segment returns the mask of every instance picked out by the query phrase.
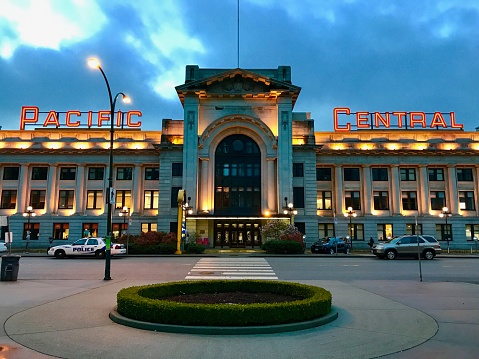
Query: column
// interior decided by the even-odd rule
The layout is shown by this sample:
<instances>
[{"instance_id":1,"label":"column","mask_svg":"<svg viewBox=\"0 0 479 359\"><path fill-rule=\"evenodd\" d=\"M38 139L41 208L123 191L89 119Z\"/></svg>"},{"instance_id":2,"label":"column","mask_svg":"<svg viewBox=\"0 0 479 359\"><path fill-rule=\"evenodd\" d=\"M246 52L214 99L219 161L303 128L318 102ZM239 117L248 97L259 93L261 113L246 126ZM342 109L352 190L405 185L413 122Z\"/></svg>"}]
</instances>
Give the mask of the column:
<instances>
[{"instance_id":1,"label":"column","mask_svg":"<svg viewBox=\"0 0 479 359\"><path fill-rule=\"evenodd\" d=\"M29 189L29 166L25 164L21 164L20 175L19 177L20 179L18 190L18 195L16 212L21 214L25 211L28 205L27 199L28 199L30 187Z\"/></svg>"},{"instance_id":2,"label":"column","mask_svg":"<svg viewBox=\"0 0 479 359\"><path fill-rule=\"evenodd\" d=\"M56 199L58 198L57 187L57 165L50 165L49 169L48 178L46 197L46 214L52 214L56 212L57 206Z\"/></svg>"},{"instance_id":3,"label":"column","mask_svg":"<svg viewBox=\"0 0 479 359\"><path fill-rule=\"evenodd\" d=\"M363 176L362 174L363 181L362 185L363 191L362 200L364 211L362 212L366 215L371 215L372 213L372 200L371 202L372 194L371 171L370 166L368 165L364 165L363 168Z\"/></svg>"},{"instance_id":4,"label":"column","mask_svg":"<svg viewBox=\"0 0 479 359\"><path fill-rule=\"evenodd\" d=\"M336 214L336 216L342 216L344 212L343 205L343 199L344 195L343 190L342 167L340 165L336 165L335 168L335 173L334 180L335 182L333 188L335 202L335 206L334 210Z\"/></svg>"},{"instance_id":5,"label":"column","mask_svg":"<svg viewBox=\"0 0 479 359\"><path fill-rule=\"evenodd\" d=\"M454 215L458 214L458 207L459 199L457 187L457 183L456 170L454 165L448 165L447 170L448 171L446 189L446 205L453 216Z\"/></svg>"},{"instance_id":6,"label":"column","mask_svg":"<svg viewBox=\"0 0 479 359\"><path fill-rule=\"evenodd\" d=\"M81 214L85 211L84 200L86 194L85 187L85 176L84 174L85 164L81 164L77 166L76 180L75 201L75 213L77 214Z\"/></svg>"},{"instance_id":7,"label":"column","mask_svg":"<svg viewBox=\"0 0 479 359\"><path fill-rule=\"evenodd\" d=\"M140 213L141 209L141 204L143 200L144 190L142 173L141 169L142 169L141 165L136 164L134 168L133 178L132 199L132 206L133 206L132 210L130 209L131 214L136 214Z\"/></svg>"},{"instance_id":8,"label":"column","mask_svg":"<svg viewBox=\"0 0 479 359\"><path fill-rule=\"evenodd\" d=\"M200 190L200 197L198 202L197 211L201 211L205 209L211 210L212 209L209 204L208 183L208 170L209 158L200 158L201 163L201 167Z\"/></svg>"},{"instance_id":9,"label":"column","mask_svg":"<svg viewBox=\"0 0 479 359\"><path fill-rule=\"evenodd\" d=\"M419 213L422 215L428 215L430 206L429 205L430 201L429 184L429 179L426 165L420 165L419 168L418 193L419 191L418 202L419 200L418 207Z\"/></svg>"},{"instance_id":10,"label":"column","mask_svg":"<svg viewBox=\"0 0 479 359\"><path fill-rule=\"evenodd\" d=\"M391 215L397 215L401 214L401 208L402 194L400 189L399 174L399 165L391 165L391 179L390 183L392 208Z\"/></svg>"},{"instance_id":11,"label":"column","mask_svg":"<svg viewBox=\"0 0 479 359\"><path fill-rule=\"evenodd\" d=\"M267 170L267 177L266 181L267 185L267 207L270 212L277 211L281 209L276 207L276 192L275 188L276 188L275 165L275 158L266 158Z\"/></svg>"}]
</instances>

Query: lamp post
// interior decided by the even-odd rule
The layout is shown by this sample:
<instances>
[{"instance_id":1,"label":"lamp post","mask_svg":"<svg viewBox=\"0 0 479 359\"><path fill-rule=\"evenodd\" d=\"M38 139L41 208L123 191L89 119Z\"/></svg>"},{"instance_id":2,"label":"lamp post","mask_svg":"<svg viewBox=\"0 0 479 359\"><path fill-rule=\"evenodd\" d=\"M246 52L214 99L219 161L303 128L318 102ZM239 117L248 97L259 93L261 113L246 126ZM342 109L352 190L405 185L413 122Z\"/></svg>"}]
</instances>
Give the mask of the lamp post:
<instances>
[{"instance_id":1,"label":"lamp post","mask_svg":"<svg viewBox=\"0 0 479 359\"><path fill-rule=\"evenodd\" d=\"M291 202L289 204L288 202L288 198L286 197L284 197L285 203L285 207L283 207L283 212L284 214L289 216L289 218L290 226L293 222L293 216L297 214L297 210L296 210Z\"/></svg>"},{"instance_id":2,"label":"lamp post","mask_svg":"<svg viewBox=\"0 0 479 359\"><path fill-rule=\"evenodd\" d=\"M113 240L112 222L113 210L113 206L115 203L115 192L113 188L113 151L114 129L114 117L116 101L121 94L124 103L129 103L130 99L122 92L117 93L113 99L108 80L105 73L101 67L98 59L94 58L90 58L88 61L88 65L92 68L98 69L102 74L106 84L108 92L110 105L110 137L109 160L109 171L107 201L107 227L106 248L105 273L104 280L111 280L110 272L111 254L111 243Z\"/></svg>"},{"instance_id":3,"label":"lamp post","mask_svg":"<svg viewBox=\"0 0 479 359\"><path fill-rule=\"evenodd\" d=\"M442 211L439 215L441 217L445 217L445 223L446 227L445 230L445 234L447 245L447 249L448 253L450 252L449 249L449 236L448 221L448 217L452 217L452 213L448 210L448 207L444 207L443 206Z\"/></svg>"},{"instance_id":4,"label":"lamp post","mask_svg":"<svg viewBox=\"0 0 479 359\"><path fill-rule=\"evenodd\" d=\"M356 217L357 215L355 211L354 212L352 207L348 207L347 212L344 213L345 217L349 217L349 224L348 231L348 235L350 239L350 249L352 252L352 241L353 243L352 236L353 233L352 228L352 217Z\"/></svg>"},{"instance_id":5,"label":"lamp post","mask_svg":"<svg viewBox=\"0 0 479 359\"><path fill-rule=\"evenodd\" d=\"M26 246L25 253L29 253L28 249L29 243L31 236L31 227L30 220L32 216L36 216L36 214L33 210L32 206L28 206L26 211L23 214L24 217L28 217L27 222L26 237L25 235L26 242Z\"/></svg>"},{"instance_id":6,"label":"lamp post","mask_svg":"<svg viewBox=\"0 0 479 359\"><path fill-rule=\"evenodd\" d=\"M191 200L191 197L187 197L187 203L186 201L183 205L184 224L185 234L184 243L182 244L186 244L187 223L187 217L193 213L193 209L189 204Z\"/></svg>"},{"instance_id":7,"label":"lamp post","mask_svg":"<svg viewBox=\"0 0 479 359\"><path fill-rule=\"evenodd\" d=\"M130 216L129 208L126 206L124 206L120 212L119 214L122 218L123 216L123 228L127 227L126 228L127 232L127 239L126 252L128 255L129 237L129 223L128 226L125 226L127 217L129 222L129 214Z\"/></svg>"}]
</instances>

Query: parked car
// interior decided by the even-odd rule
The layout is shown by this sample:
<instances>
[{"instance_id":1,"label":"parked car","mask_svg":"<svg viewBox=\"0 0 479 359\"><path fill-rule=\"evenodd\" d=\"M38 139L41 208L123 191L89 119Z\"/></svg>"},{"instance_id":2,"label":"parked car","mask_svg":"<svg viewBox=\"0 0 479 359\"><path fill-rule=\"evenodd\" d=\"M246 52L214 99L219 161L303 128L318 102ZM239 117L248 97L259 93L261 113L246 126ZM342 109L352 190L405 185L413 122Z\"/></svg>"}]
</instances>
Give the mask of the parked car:
<instances>
[{"instance_id":1,"label":"parked car","mask_svg":"<svg viewBox=\"0 0 479 359\"><path fill-rule=\"evenodd\" d=\"M336 237L327 237L315 242L311 245L311 253L326 253L333 254L342 252L343 253L348 254L350 250L349 246L342 238Z\"/></svg>"},{"instance_id":2,"label":"parked car","mask_svg":"<svg viewBox=\"0 0 479 359\"><path fill-rule=\"evenodd\" d=\"M98 258L104 258L106 253L106 244L103 238L90 237L92 238L83 238L78 240L71 244L62 245L56 246L49 248L47 253L58 258L64 258L68 256L94 256ZM125 245L121 244L111 243L111 255L126 254L126 250Z\"/></svg>"},{"instance_id":3,"label":"parked car","mask_svg":"<svg viewBox=\"0 0 479 359\"><path fill-rule=\"evenodd\" d=\"M0 252L5 252L7 251L7 247L6 243L2 242L0 242Z\"/></svg>"},{"instance_id":4,"label":"parked car","mask_svg":"<svg viewBox=\"0 0 479 359\"><path fill-rule=\"evenodd\" d=\"M419 252L422 257L426 259L431 260L437 255L441 253L440 243L432 236L426 235L406 235L398 237L392 239L386 243L377 244L372 247L372 253L379 257L379 258L394 259L398 256L406 256L417 257L418 253L418 239L419 241Z\"/></svg>"}]
</instances>

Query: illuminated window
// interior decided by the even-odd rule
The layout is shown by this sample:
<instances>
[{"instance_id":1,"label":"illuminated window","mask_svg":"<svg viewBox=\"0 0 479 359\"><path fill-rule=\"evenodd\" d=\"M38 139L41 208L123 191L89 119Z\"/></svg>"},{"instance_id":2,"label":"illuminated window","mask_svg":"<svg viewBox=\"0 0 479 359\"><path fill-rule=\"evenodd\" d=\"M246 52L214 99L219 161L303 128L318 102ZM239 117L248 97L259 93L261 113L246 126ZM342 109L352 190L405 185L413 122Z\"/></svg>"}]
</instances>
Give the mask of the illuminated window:
<instances>
[{"instance_id":1,"label":"illuminated window","mask_svg":"<svg viewBox=\"0 0 479 359\"><path fill-rule=\"evenodd\" d=\"M40 223L24 223L23 240L29 239L30 240L38 240L39 236L40 227Z\"/></svg>"},{"instance_id":2,"label":"illuminated window","mask_svg":"<svg viewBox=\"0 0 479 359\"><path fill-rule=\"evenodd\" d=\"M422 234L422 224L417 224L417 231L416 229L416 225L415 223L413 224L406 224L406 232L405 234L411 235L418 234Z\"/></svg>"},{"instance_id":3,"label":"illuminated window","mask_svg":"<svg viewBox=\"0 0 479 359\"><path fill-rule=\"evenodd\" d=\"M474 236L479 238L479 224L467 224L465 225L466 231L466 237L467 241L473 241Z\"/></svg>"},{"instance_id":4,"label":"illuminated window","mask_svg":"<svg viewBox=\"0 0 479 359\"><path fill-rule=\"evenodd\" d=\"M68 240L69 234L69 223L54 223L53 226L53 238L56 240Z\"/></svg>"},{"instance_id":5,"label":"illuminated window","mask_svg":"<svg viewBox=\"0 0 479 359\"><path fill-rule=\"evenodd\" d=\"M459 197L460 209L463 210L475 210L474 192L472 191L459 191Z\"/></svg>"},{"instance_id":6,"label":"illuminated window","mask_svg":"<svg viewBox=\"0 0 479 359\"><path fill-rule=\"evenodd\" d=\"M144 192L144 209L158 209L159 193L159 191L155 190L147 190L145 191Z\"/></svg>"},{"instance_id":7,"label":"illuminated window","mask_svg":"<svg viewBox=\"0 0 479 359\"><path fill-rule=\"evenodd\" d=\"M378 241L385 241L393 237L393 225L391 224L377 224L377 237Z\"/></svg>"},{"instance_id":8,"label":"illuminated window","mask_svg":"<svg viewBox=\"0 0 479 359\"><path fill-rule=\"evenodd\" d=\"M141 223L141 230L143 233L150 232L156 232L157 230L157 223Z\"/></svg>"},{"instance_id":9,"label":"illuminated window","mask_svg":"<svg viewBox=\"0 0 479 359\"><path fill-rule=\"evenodd\" d=\"M441 224L436 224L436 234L435 236L438 241L452 241L453 239L452 228L451 224Z\"/></svg>"},{"instance_id":10,"label":"illuminated window","mask_svg":"<svg viewBox=\"0 0 479 359\"><path fill-rule=\"evenodd\" d=\"M2 190L1 204L0 208L3 209L15 209L16 207L17 191L15 190Z\"/></svg>"},{"instance_id":11,"label":"illuminated window","mask_svg":"<svg viewBox=\"0 0 479 359\"><path fill-rule=\"evenodd\" d=\"M74 196L74 191L72 190L60 190L59 193L59 199L58 208L61 209L71 209L73 208Z\"/></svg>"},{"instance_id":12,"label":"illuminated window","mask_svg":"<svg viewBox=\"0 0 479 359\"><path fill-rule=\"evenodd\" d=\"M101 209L103 204L103 191L101 190L88 190L87 193L87 209Z\"/></svg>"},{"instance_id":13,"label":"illuminated window","mask_svg":"<svg viewBox=\"0 0 479 359\"><path fill-rule=\"evenodd\" d=\"M330 191L318 191L317 194L317 209L320 210L331 210L332 208L332 192Z\"/></svg>"},{"instance_id":14,"label":"illuminated window","mask_svg":"<svg viewBox=\"0 0 479 359\"><path fill-rule=\"evenodd\" d=\"M98 223L83 223L82 226L83 230L82 233L83 237L97 237L98 235Z\"/></svg>"},{"instance_id":15,"label":"illuminated window","mask_svg":"<svg viewBox=\"0 0 479 359\"><path fill-rule=\"evenodd\" d=\"M131 191L129 190L117 190L116 193L116 209L121 209L126 206L126 207L130 208L131 206Z\"/></svg>"},{"instance_id":16,"label":"illuminated window","mask_svg":"<svg viewBox=\"0 0 479 359\"><path fill-rule=\"evenodd\" d=\"M334 224L332 223L319 223L318 226L319 238L323 238L330 237L335 235L334 226Z\"/></svg>"},{"instance_id":17,"label":"illuminated window","mask_svg":"<svg viewBox=\"0 0 479 359\"><path fill-rule=\"evenodd\" d=\"M18 180L19 176L19 172L20 168L18 167L4 167L3 178L3 180Z\"/></svg>"}]
</instances>

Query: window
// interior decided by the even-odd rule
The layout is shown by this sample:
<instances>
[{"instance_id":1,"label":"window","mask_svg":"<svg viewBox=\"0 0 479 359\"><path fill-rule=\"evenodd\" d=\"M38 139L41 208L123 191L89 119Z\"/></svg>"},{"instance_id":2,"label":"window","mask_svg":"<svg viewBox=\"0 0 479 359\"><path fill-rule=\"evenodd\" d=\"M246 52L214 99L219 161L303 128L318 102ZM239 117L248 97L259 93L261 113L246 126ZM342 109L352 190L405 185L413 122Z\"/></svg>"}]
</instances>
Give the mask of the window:
<instances>
[{"instance_id":1,"label":"window","mask_svg":"<svg viewBox=\"0 0 479 359\"><path fill-rule=\"evenodd\" d=\"M131 191L129 190L117 190L116 193L116 203L115 205L116 209L121 209L126 206L126 207L130 208L131 206Z\"/></svg>"},{"instance_id":2,"label":"window","mask_svg":"<svg viewBox=\"0 0 479 359\"><path fill-rule=\"evenodd\" d=\"M293 163L293 177L304 177L304 164L302 163Z\"/></svg>"},{"instance_id":3,"label":"window","mask_svg":"<svg viewBox=\"0 0 479 359\"><path fill-rule=\"evenodd\" d=\"M318 232L319 238L324 238L328 237L335 236L334 224L332 223L319 223L318 226Z\"/></svg>"},{"instance_id":4,"label":"window","mask_svg":"<svg viewBox=\"0 0 479 359\"><path fill-rule=\"evenodd\" d=\"M429 181L444 181L444 169L442 168L428 168L428 171Z\"/></svg>"},{"instance_id":5,"label":"window","mask_svg":"<svg viewBox=\"0 0 479 359\"><path fill-rule=\"evenodd\" d=\"M33 167L32 170L32 174L31 179L34 180L47 180L48 174L48 167Z\"/></svg>"},{"instance_id":6,"label":"window","mask_svg":"<svg viewBox=\"0 0 479 359\"><path fill-rule=\"evenodd\" d=\"M157 223L141 223L141 232L145 233L148 232L156 232L157 230Z\"/></svg>"},{"instance_id":7,"label":"window","mask_svg":"<svg viewBox=\"0 0 479 359\"><path fill-rule=\"evenodd\" d=\"M445 192L443 191L431 191L430 195L431 197L431 209L434 210L442 210L442 208L446 206L445 197Z\"/></svg>"},{"instance_id":8,"label":"window","mask_svg":"<svg viewBox=\"0 0 479 359\"><path fill-rule=\"evenodd\" d=\"M416 179L416 173L415 168L400 168L400 180L403 181L415 181Z\"/></svg>"},{"instance_id":9,"label":"window","mask_svg":"<svg viewBox=\"0 0 479 359\"><path fill-rule=\"evenodd\" d=\"M359 241L364 241L364 225L362 224L352 223L350 229L350 235L352 239L352 240Z\"/></svg>"},{"instance_id":10,"label":"window","mask_svg":"<svg viewBox=\"0 0 479 359\"><path fill-rule=\"evenodd\" d=\"M88 190L87 193L87 209L101 209L103 204L103 191L101 190Z\"/></svg>"},{"instance_id":11,"label":"window","mask_svg":"<svg viewBox=\"0 0 479 359\"><path fill-rule=\"evenodd\" d=\"M118 168L117 169L117 175L116 179L119 180L132 180L132 167L120 167Z\"/></svg>"},{"instance_id":12,"label":"window","mask_svg":"<svg viewBox=\"0 0 479 359\"><path fill-rule=\"evenodd\" d=\"M144 191L144 209L158 209L159 194L159 190L148 190Z\"/></svg>"},{"instance_id":13,"label":"window","mask_svg":"<svg viewBox=\"0 0 479 359\"><path fill-rule=\"evenodd\" d=\"M57 240L68 240L69 234L69 223L54 223L53 226L53 238Z\"/></svg>"},{"instance_id":14,"label":"window","mask_svg":"<svg viewBox=\"0 0 479 359\"><path fill-rule=\"evenodd\" d=\"M331 168L325 168L319 167L321 168L316 168L316 180L319 181L331 181L332 176L331 175Z\"/></svg>"},{"instance_id":15,"label":"window","mask_svg":"<svg viewBox=\"0 0 479 359\"><path fill-rule=\"evenodd\" d=\"M360 179L360 173L359 168L344 168L344 180L347 181L359 181Z\"/></svg>"},{"instance_id":16,"label":"window","mask_svg":"<svg viewBox=\"0 0 479 359\"><path fill-rule=\"evenodd\" d=\"M1 209L15 209L16 207L17 191L15 190L4 190L2 191L1 204Z\"/></svg>"},{"instance_id":17,"label":"window","mask_svg":"<svg viewBox=\"0 0 479 359\"><path fill-rule=\"evenodd\" d=\"M466 237L467 241L473 241L474 236L479 238L479 224L467 224L465 225L466 231Z\"/></svg>"},{"instance_id":18,"label":"window","mask_svg":"<svg viewBox=\"0 0 479 359\"><path fill-rule=\"evenodd\" d=\"M19 167L4 167L3 178L3 180L18 180L19 176Z\"/></svg>"},{"instance_id":19,"label":"window","mask_svg":"<svg viewBox=\"0 0 479 359\"><path fill-rule=\"evenodd\" d=\"M402 202L403 210L417 210L417 195L416 191L403 191L402 194Z\"/></svg>"},{"instance_id":20,"label":"window","mask_svg":"<svg viewBox=\"0 0 479 359\"><path fill-rule=\"evenodd\" d=\"M438 241L452 241L453 239L452 232L452 228L451 224L441 224L436 224L436 236L435 236Z\"/></svg>"},{"instance_id":21,"label":"window","mask_svg":"<svg viewBox=\"0 0 479 359\"><path fill-rule=\"evenodd\" d=\"M459 191L459 199L460 209L463 210L475 210L474 191Z\"/></svg>"},{"instance_id":22,"label":"window","mask_svg":"<svg viewBox=\"0 0 479 359\"><path fill-rule=\"evenodd\" d=\"M305 232L305 223L303 222L295 222L294 225L299 231L302 234L306 233Z\"/></svg>"},{"instance_id":23,"label":"window","mask_svg":"<svg viewBox=\"0 0 479 359\"><path fill-rule=\"evenodd\" d=\"M159 180L159 168L155 167L157 168L145 168L145 180Z\"/></svg>"},{"instance_id":24,"label":"window","mask_svg":"<svg viewBox=\"0 0 479 359\"><path fill-rule=\"evenodd\" d=\"M422 233L422 224L417 224L417 228L416 230L416 225L415 223L413 224L406 224L406 233L404 234L412 235L417 234L421 235Z\"/></svg>"},{"instance_id":25,"label":"window","mask_svg":"<svg viewBox=\"0 0 479 359\"><path fill-rule=\"evenodd\" d=\"M175 177L182 177L183 175L183 163L172 163L172 176Z\"/></svg>"},{"instance_id":26,"label":"window","mask_svg":"<svg viewBox=\"0 0 479 359\"><path fill-rule=\"evenodd\" d=\"M182 187L172 187L171 192L171 208L176 208L178 205L178 193L181 188Z\"/></svg>"},{"instance_id":27,"label":"window","mask_svg":"<svg viewBox=\"0 0 479 359\"><path fill-rule=\"evenodd\" d=\"M39 236L40 227L40 223L24 223L23 240L38 240Z\"/></svg>"},{"instance_id":28,"label":"window","mask_svg":"<svg viewBox=\"0 0 479 359\"><path fill-rule=\"evenodd\" d=\"M373 192L374 200L374 209L377 210L388 210L389 208L388 191L375 191Z\"/></svg>"},{"instance_id":29,"label":"window","mask_svg":"<svg viewBox=\"0 0 479 359\"><path fill-rule=\"evenodd\" d=\"M45 205L45 199L46 191L44 190L32 190L30 194L30 207L31 205L33 209L44 209Z\"/></svg>"},{"instance_id":30,"label":"window","mask_svg":"<svg viewBox=\"0 0 479 359\"><path fill-rule=\"evenodd\" d=\"M385 241L393 237L393 225L391 224L377 224L377 237L378 241Z\"/></svg>"},{"instance_id":31,"label":"window","mask_svg":"<svg viewBox=\"0 0 479 359\"><path fill-rule=\"evenodd\" d=\"M355 210L359 210L361 209L360 192L361 191L346 191L345 194L345 208L352 207L354 211Z\"/></svg>"},{"instance_id":32,"label":"window","mask_svg":"<svg viewBox=\"0 0 479 359\"><path fill-rule=\"evenodd\" d=\"M373 167L372 169L372 173L373 181L388 181L388 168L378 168Z\"/></svg>"},{"instance_id":33,"label":"window","mask_svg":"<svg viewBox=\"0 0 479 359\"><path fill-rule=\"evenodd\" d=\"M60 172L60 180L75 180L76 174L76 168L74 167L61 167Z\"/></svg>"},{"instance_id":34,"label":"window","mask_svg":"<svg viewBox=\"0 0 479 359\"><path fill-rule=\"evenodd\" d=\"M304 187L293 187L293 204L295 208L304 208Z\"/></svg>"},{"instance_id":35,"label":"window","mask_svg":"<svg viewBox=\"0 0 479 359\"><path fill-rule=\"evenodd\" d=\"M317 194L317 209L320 210L331 210L332 208L332 192L330 191L318 191Z\"/></svg>"},{"instance_id":36,"label":"window","mask_svg":"<svg viewBox=\"0 0 479 359\"><path fill-rule=\"evenodd\" d=\"M460 181L473 181L473 172L472 168L457 168L456 170L457 176L457 180Z\"/></svg>"},{"instance_id":37,"label":"window","mask_svg":"<svg viewBox=\"0 0 479 359\"><path fill-rule=\"evenodd\" d=\"M104 176L104 168L102 167L89 167L88 178L88 180L103 180Z\"/></svg>"},{"instance_id":38,"label":"window","mask_svg":"<svg viewBox=\"0 0 479 359\"><path fill-rule=\"evenodd\" d=\"M85 237L90 237L88 236L97 237L98 235L98 223L83 223L82 226L82 235Z\"/></svg>"},{"instance_id":39,"label":"window","mask_svg":"<svg viewBox=\"0 0 479 359\"><path fill-rule=\"evenodd\" d=\"M60 190L59 193L59 199L58 208L61 209L72 209L73 207L74 195L74 191L72 190Z\"/></svg>"}]
</instances>

